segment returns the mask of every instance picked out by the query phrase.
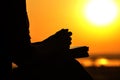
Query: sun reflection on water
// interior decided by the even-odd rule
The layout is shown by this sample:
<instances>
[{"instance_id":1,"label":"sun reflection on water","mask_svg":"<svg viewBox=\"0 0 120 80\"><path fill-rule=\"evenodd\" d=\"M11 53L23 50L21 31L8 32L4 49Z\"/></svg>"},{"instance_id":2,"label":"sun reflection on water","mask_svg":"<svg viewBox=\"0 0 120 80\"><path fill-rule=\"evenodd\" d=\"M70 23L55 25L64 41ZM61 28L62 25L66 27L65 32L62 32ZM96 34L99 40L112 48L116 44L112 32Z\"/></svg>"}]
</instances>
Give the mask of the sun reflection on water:
<instances>
[{"instance_id":1,"label":"sun reflection on water","mask_svg":"<svg viewBox=\"0 0 120 80\"><path fill-rule=\"evenodd\" d=\"M120 59L109 59L102 57L100 58L98 58L94 60L87 58L89 59L75 59L83 65L83 66L88 67L120 67Z\"/></svg>"},{"instance_id":2,"label":"sun reflection on water","mask_svg":"<svg viewBox=\"0 0 120 80\"><path fill-rule=\"evenodd\" d=\"M108 59L104 58L99 58L95 60L94 65L98 67L103 66L105 66L109 64L109 63Z\"/></svg>"}]
</instances>

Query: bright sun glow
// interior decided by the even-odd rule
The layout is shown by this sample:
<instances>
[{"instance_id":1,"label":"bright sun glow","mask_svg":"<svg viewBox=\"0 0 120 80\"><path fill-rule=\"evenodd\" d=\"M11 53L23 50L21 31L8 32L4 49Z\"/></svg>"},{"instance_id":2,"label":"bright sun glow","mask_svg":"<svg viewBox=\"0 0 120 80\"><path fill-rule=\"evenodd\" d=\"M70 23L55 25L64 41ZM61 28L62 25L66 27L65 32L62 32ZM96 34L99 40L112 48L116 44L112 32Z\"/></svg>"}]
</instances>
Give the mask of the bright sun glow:
<instances>
[{"instance_id":1,"label":"bright sun glow","mask_svg":"<svg viewBox=\"0 0 120 80\"><path fill-rule=\"evenodd\" d=\"M117 14L117 7L114 1L112 0L92 0L86 5L85 12L86 18L91 22L98 25L103 25L111 23L115 18Z\"/></svg>"},{"instance_id":2,"label":"bright sun glow","mask_svg":"<svg viewBox=\"0 0 120 80\"><path fill-rule=\"evenodd\" d=\"M108 60L105 58L100 58L95 61L95 65L99 67L100 66L106 66L108 64Z\"/></svg>"}]
</instances>

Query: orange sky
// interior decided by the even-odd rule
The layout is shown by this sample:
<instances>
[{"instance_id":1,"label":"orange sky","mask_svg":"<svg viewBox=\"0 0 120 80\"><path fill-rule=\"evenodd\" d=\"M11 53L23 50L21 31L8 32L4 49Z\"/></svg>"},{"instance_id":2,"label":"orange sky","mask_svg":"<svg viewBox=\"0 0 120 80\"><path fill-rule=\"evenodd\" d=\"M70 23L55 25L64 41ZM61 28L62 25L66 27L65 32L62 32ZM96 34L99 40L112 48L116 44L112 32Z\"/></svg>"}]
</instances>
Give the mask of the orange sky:
<instances>
[{"instance_id":1,"label":"orange sky","mask_svg":"<svg viewBox=\"0 0 120 80\"><path fill-rule=\"evenodd\" d=\"M120 53L120 36L119 38L120 32L119 33L120 27L120 0L114 0L117 7L117 13L115 18L109 24L103 25L98 25L91 23L88 19L87 21L86 16L84 12L85 10L85 5L91 1L93 0L27 0L27 6L28 14L30 22L30 30L31 40L32 42L41 41L53 34L57 31L63 28L68 28L72 33L73 31L71 48L77 46L85 46L83 45L89 46L89 51L91 54L100 53L102 54L107 53Z\"/></svg>"}]
</instances>

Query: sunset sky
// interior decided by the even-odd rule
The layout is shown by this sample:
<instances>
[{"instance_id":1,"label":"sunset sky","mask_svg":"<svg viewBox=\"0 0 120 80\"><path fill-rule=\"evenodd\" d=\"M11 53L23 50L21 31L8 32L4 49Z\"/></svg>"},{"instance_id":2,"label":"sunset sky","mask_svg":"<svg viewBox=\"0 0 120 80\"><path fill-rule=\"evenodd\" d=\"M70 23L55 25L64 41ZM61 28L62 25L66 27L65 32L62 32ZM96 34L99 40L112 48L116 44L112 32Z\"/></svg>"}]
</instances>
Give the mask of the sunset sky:
<instances>
[{"instance_id":1,"label":"sunset sky","mask_svg":"<svg viewBox=\"0 0 120 80\"><path fill-rule=\"evenodd\" d=\"M73 33L72 37L72 41L71 48L73 47L82 46L89 46L89 53L91 54L95 54L116 53L120 53L120 29L120 0L27 0L27 7L28 15L30 23L30 29L31 41L34 42L41 41L45 39L56 32L63 28L68 28Z\"/></svg>"}]
</instances>

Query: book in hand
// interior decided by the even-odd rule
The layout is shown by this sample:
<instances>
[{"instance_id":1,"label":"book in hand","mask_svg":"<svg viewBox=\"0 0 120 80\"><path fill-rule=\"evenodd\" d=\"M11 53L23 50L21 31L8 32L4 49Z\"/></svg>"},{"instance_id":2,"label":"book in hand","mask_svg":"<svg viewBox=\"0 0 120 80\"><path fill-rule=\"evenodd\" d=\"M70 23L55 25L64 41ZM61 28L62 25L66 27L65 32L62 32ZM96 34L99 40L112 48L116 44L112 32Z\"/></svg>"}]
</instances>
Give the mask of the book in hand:
<instances>
[{"instance_id":1,"label":"book in hand","mask_svg":"<svg viewBox=\"0 0 120 80\"><path fill-rule=\"evenodd\" d=\"M88 57L90 55L88 53L89 47L85 46L81 46L79 47L78 47L70 49L70 55L71 53L72 57L77 58L81 58Z\"/></svg>"}]
</instances>

